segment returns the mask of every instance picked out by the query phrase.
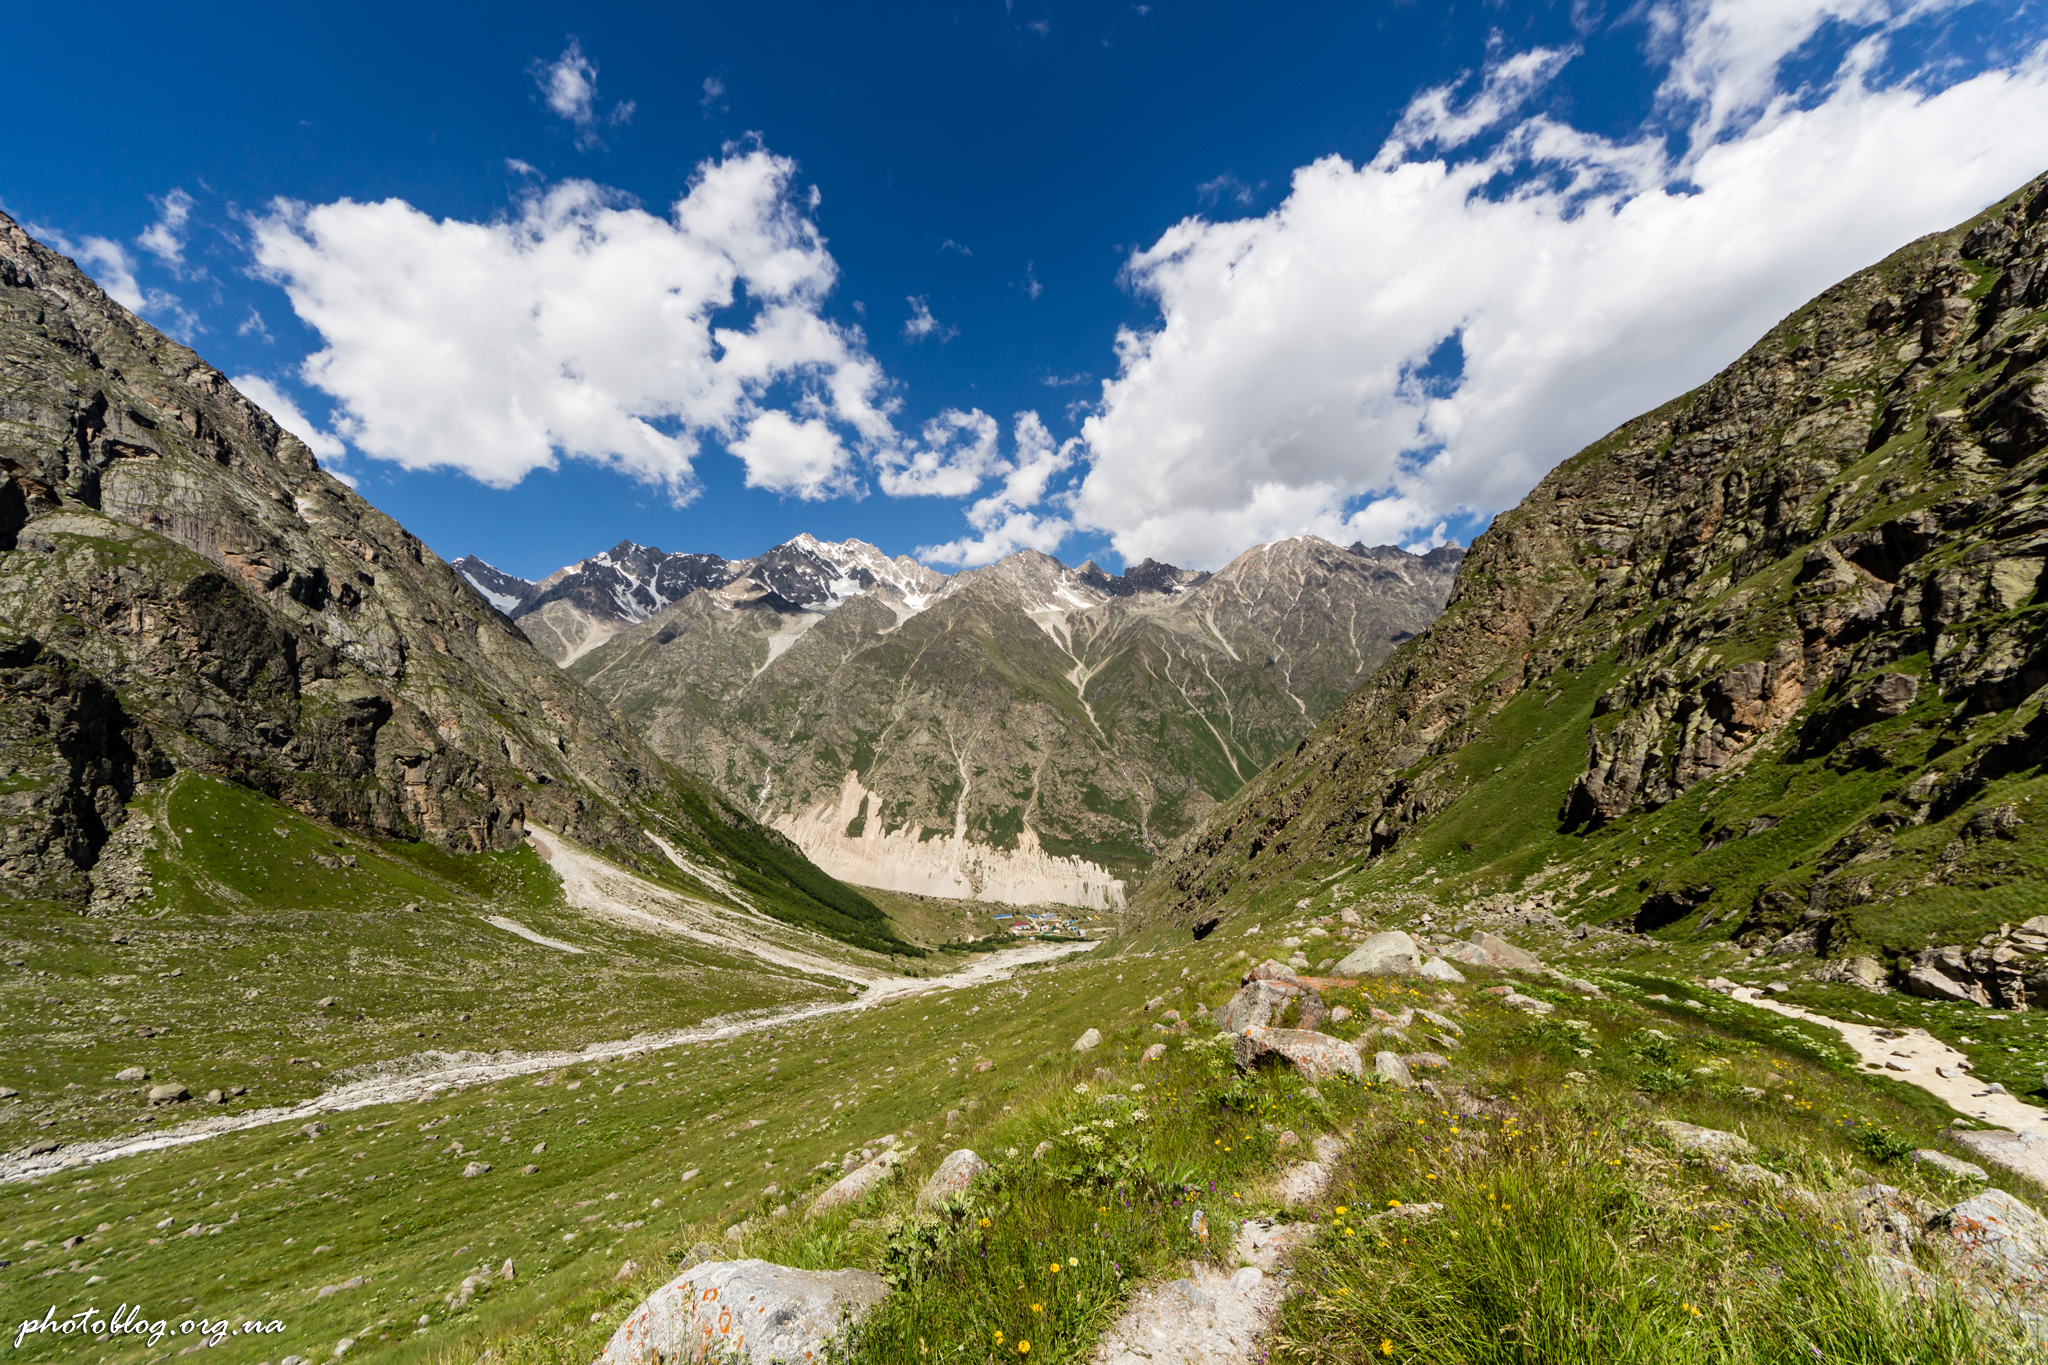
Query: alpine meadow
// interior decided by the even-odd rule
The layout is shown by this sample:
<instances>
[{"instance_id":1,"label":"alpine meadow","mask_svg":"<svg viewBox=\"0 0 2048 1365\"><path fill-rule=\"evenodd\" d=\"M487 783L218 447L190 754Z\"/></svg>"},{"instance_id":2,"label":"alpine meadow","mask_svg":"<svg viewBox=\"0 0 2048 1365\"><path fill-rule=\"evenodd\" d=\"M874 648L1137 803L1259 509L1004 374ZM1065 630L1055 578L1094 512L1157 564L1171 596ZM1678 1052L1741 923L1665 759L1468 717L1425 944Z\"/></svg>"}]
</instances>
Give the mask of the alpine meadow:
<instances>
[{"instance_id":1,"label":"alpine meadow","mask_svg":"<svg viewBox=\"0 0 2048 1365\"><path fill-rule=\"evenodd\" d=\"M1284 15L1019 3L862 16L813 10L560 13L220 16L218 49L138 6L107 17L109 51L152 85L95 89L67 132L36 74L0 202L0 1321L23 1362L436 1365L1345 1365L2048 1362L2048 772L2048 29L2037 4L1697 0L1641 6L1319 7Z\"/></svg>"}]
</instances>

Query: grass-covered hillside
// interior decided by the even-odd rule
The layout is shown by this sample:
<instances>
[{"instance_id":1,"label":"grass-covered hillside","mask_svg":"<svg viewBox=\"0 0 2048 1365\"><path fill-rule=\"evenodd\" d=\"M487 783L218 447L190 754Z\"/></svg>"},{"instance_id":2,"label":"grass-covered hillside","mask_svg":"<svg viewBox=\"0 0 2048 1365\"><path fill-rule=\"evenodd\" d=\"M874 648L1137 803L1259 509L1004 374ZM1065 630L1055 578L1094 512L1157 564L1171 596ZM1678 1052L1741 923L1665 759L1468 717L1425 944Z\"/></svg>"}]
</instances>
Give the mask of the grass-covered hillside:
<instances>
[{"instance_id":1,"label":"grass-covered hillside","mask_svg":"<svg viewBox=\"0 0 2048 1365\"><path fill-rule=\"evenodd\" d=\"M1299 751L1275 764L1159 867L1139 906L1141 917L1186 928L1290 903L1317 887L1458 906L1504 894L1569 915L1703 943L1733 941L1775 971L1901 983L1934 950L2012 947L2018 965L1952 961L1938 970L1984 1004L2016 1004L2044 964L2027 941L1983 938L2048 910L2038 790L2047 749L2039 688L2047 680L2039 483L2048 462L2048 422L2042 421L2048 181L2036 181L1969 223L1915 243L1803 306L1718 377L1569 459L1474 544L1442 620L1406 646Z\"/></svg>"},{"instance_id":2,"label":"grass-covered hillside","mask_svg":"<svg viewBox=\"0 0 2048 1365\"><path fill-rule=\"evenodd\" d=\"M1310 1090L1288 1069L1238 1074L1225 1039L1202 1024L1170 1032L1164 1013L1222 1004L1245 969L1321 922L1353 935L1335 917L1304 912L1257 928L1144 950L1107 948L991 982L707 1041L584 1063L329 1117L323 1131L278 1124L10 1185L10 1265L0 1269L0 1310L16 1321L57 1305L140 1301L153 1316L199 1314L286 1323L279 1334L228 1338L221 1361L348 1356L394 1361L588 1361L647 1290L706 1255L880 1271L895 1287L844 1352L861 1361L1018 1359L1084 1361L1146 1288L1231 1259L1231 1230L1246 1216L1313 1225L1268 1349L1281 1360L1994 1360L2010 1358L1996 1319L1974 1315L1952 1290L1925 1312L1890 1299L1870 1272L1847 1194L1876 1177L1940 1207L1969 1192L1903 1155L1940 1144L1953 1115L1915 1089L1857 1070L1835 1037L1691 987L1668 947L1536 942L1555 962L1603 987L1598 1000L1518 979L1555 1011L1538 1019L1488 996L1489 972L1451 988L1390 979L1329 991L1347 1037L1385 1026L1371 1012L1432 1008L1462 1032L1420 1020L1378 1045L1443 1053L1437 1094L1335 1080ZM1666 1117L1742 1133L1757 1149L1750 1160L1822 1201L1758 1191L1721 1164L1681 1156L1653 1128ZM807 1221L807 1198L892 1142L907 1155L897 1179L861 1203ZM961 1145L993 1163L960 1206L920 1216L911 1207L920 1180ZM75 1345L32 1337L22 1358L149 1361L186 1343ZM1283 1196L1278 1177L1327 1134L1344 1144L1322 1193ZM1428 1222L1376 1216L1425 1202L1442 1206ZM1088 1027L1104 1035L1093 1052L1070 1050ZM2029 1183L1994 1173L1994 1181L2039 1201Z\"/></svg>"}]
</instances>

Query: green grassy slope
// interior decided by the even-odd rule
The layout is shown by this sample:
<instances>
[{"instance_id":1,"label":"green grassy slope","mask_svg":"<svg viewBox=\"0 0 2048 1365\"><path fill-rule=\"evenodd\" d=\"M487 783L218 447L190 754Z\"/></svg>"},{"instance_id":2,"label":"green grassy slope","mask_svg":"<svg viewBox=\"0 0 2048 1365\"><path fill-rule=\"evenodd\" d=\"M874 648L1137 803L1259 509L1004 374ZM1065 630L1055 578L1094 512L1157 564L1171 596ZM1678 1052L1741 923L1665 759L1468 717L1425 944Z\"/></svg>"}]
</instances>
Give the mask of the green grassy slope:
<instances>
[{"instance_id":1,"label":"green grassy slope","mask_svg":"<svg viewBox=\"0 0 2048 1365\"><path fill-rule=\"evenodd\" d=\"M1307 883L1365 897L1426 899L1445 908L1505 895L1564 915L1769 954L1756 969L1802 974L1822 960L1870 956L1897 975L1928 945L1961 944L2048 910L2048 846L2032 813L2048 752L2040 686L2048 680L2048 605L2038 533L2048 425L2038 419L2048 302L2031 283L2044 250L2039 181L1964 226L1917 243L1799 309L1714 381L1619 430L1568 461L1474 544L1442 620L1406 646L1308 742L1265 772L1177 849L1147 884L1137 918L1184 927L1290 904Z\"/></svg>"},{"instance_id":2,"label":"green grassy slope","mask_svg":"<svg viewBox=\"0 0 2048 1365\"><path fill-rule=\"evenodd\" d=\"M1649 943L1570 967L1598 975L1613 999L1598 1003L1527 986L1559 1003L1559 1019L1534 1022L1479 995L1487 974L1451 992L1466 1030L1449 1079L1512 1100L1512 1118L1463 1124L1415 1095L1336 1084L1314 1099L1285 1073L1235 1081L1212 1042L1156 1032L1148 998L1185 1010L1226 999L1243 965L1301 926L1276 920L1268 929L1023 972L1014 980L329 1118L324 1133L274 1127L68 1172L7 1189L11 1264L0 1268L0 1315L17 1321L55 1305L141 1302L152 1316L198 1314L285 1322L282 1334L227 1340L222 1361L326 1358L343 1337L375 1360L587 1361L634 1303L701 1243L797 1265L875 1267L900 1284L853 1358L983 1360L999 1330L1043 1360L1082 1360L1143 1279L1179 1275L1185 1259L1222 1256L1187 1234L1191 1208L1223 1220L1271 1209L1281 1130L1359 1134L1329 1197L1286 1213L1330 1229L1300 1264L1314 1295L1288 1306L1284 1359L1348 1359L1357 1342L1396 1341L1395 1360L1446 1359L1444 1344L1519 1323L1548 1359L1612 1358L1592 1348L1625 1332L1653 1344L1630 1358L1670 1360L1796 1354L1811 1340L1846 1359L1999 1359L1985 1332L1951 1313L1935 1330L1887 1316L1872 1285L1835 1274L1826 1315L1796 1311L1840 1255L1837 1232L1739 1193L1708 1168L1671 1163L1645 1126L1664 1114L1745 1132L1767 1165L1824 1192L1856 1184L1859 1165L1935 1200L1956 1196L1931 1173L1895 1160L1900 1143L1936 1145L1950 1116L1918 1091L1853 1070L1831 1036L1681 986L1672 950ZM915 1150L902 1181L863 1206L808 1223L772 1212L835 1179L844 1156L891 1134ZM1411 1292L1467 1241L1605 1255L1604 1272L1661 1285L1590 1310L1526 1255L1464 1256L1425 1293ZM914 1220L907 1209L918 1179L960 1144L996 1161L999 1179L960 1219ZM1432 1198L1458 1208L1427 1245L1381 1244L1361 1220L1365 1211ZM1390 982L1331 997L1358 1010L1443 1001ZM1769 1283L1740 1273L1745 1253L1772 1256L1789 1274ZM140 1363L166 1349L128 1342L92 1356ZM74 1359L63 1345L31 1340L22 1358ZM1067 1046L1087 1026L1106 1036L1089 1055ZM1140 1066L1138 1051L1164 1036L1167 1062ZM485 1270L487 1287L452 1305L462 1280ZM1585 1234L1608 1226L1633 1230L1615 1244ZM1565 1348L1574 1323L1589 1345Z\"/></svg>"},{"instance_id":3,"label":"green grassy slope","mask_svg":"<svg viewBox=\"0 0 2048 1365\"><path fill-rule=\"evenodd\" d=\"M845 987L679 938L600 921L563 904L556 877L530 849L468 855L354 835L307 819L271 800L207 778L187 775L133 811L159 829L149 913L95 919L32 901L0 905L0 1082L21 1092L0 1106L0 1145L13 1151L32 1141L104 1139L190 1117L199 1102L152 1114L140 1098L152 1083L182 1083L196 1094L247 1087L222 1112L269 1107L319 1094L337 1071L416 1054L554 1050L696 1023L712 1016L843 995ZM485 922L495 916L584 951L566 954ZM115 1083L113 1075L135 1065L151 1072L149 1084Z\"/></svg>"}]
</instances>

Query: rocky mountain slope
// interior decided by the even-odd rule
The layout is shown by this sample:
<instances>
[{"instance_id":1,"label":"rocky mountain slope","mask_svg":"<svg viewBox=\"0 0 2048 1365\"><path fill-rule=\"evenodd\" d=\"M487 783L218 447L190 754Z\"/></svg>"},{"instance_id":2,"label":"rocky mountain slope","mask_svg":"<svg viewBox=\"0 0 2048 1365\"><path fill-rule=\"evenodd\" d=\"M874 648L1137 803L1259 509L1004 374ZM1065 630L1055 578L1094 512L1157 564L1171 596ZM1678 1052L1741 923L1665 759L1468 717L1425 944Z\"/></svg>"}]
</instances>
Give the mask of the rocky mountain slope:
<instances>
[{"instance_id":1,"label":"rocky mountain slope","mask_svg":"<svg viewBox=\"0 0 2048 1365\"><path fill-rule=\"evenodd\" d=\"M2048 178L1956 229L1919 241L1813 299L1710 382L1617 430L1563 464L1473 545L1446 610L1301 746L1253 781L1160 865L1143 893L1144 916L1198 929L1242 906L1373 889L1443 906L1506 892L1549 908L1674 936L1734 942L1787 968L2006 1002L2048 994L2040 934L2009 929L2046 909L2041 763L2048 758L2048 608L2042 600L2048 529Z\"/></svg>"},{"instance_id":2,"label":"rocky mountain slope","mask_svg":"<svg viewBox=\"0 0 2048 1365\"><path fill-rule=\"evenodd\" d=\"M1212 577L1147 562L1118 577L1028 552L947 579L854 542L828 547L805 537L740 566L731 583L686 597L570 663L572 674L621 711L657 751L713 781L838 876L859 884L933 895L1118 907L1153 856L1334 708L1390 650L1434 618L1461 552L1446 548L1424 556L1304 538L1253 549ZM864 561L834 582L792 574L789 560Z\"/></svg>"},{"instance_id":3,"label":"rocky mountain slope","mask_svg":"<svg viewBox=\"0 0 2048 1365\"><path fill-rule=\"evenodd\" d=\"M753 907L864 941L893 941L879 910L815 870L787 842L662 761L414 537L321 469L309 451L196 355L125 312L73 266L0 216L0 673L0 889L114 908L147 888L131 874L148 850L131 848L116 887L100 858L138 790L184 771L220 777L341 827L458 850L511 849L537 823L721 903Z\"/></svg>"},{"instance_id":4,"label":"rocky mountain slope","mask_svg":"<svg viewBox=\"0 0 2048 1365\"><path fill-rule=\"evenodd\" d=\"M904 557L891 558L862 541L824 542L802 535L751 560L729 561L715 554L673 553L623 540L611 550L565 567L535 583L504 572L473 555L456 560L451 566L524 631L536 645L565 667L625 629L699 589L720 587L747 576L793 605L817 611L828 610L854 594L879 587L914 602L937 590L946 576Z\"/></svg>"}]
</instances>

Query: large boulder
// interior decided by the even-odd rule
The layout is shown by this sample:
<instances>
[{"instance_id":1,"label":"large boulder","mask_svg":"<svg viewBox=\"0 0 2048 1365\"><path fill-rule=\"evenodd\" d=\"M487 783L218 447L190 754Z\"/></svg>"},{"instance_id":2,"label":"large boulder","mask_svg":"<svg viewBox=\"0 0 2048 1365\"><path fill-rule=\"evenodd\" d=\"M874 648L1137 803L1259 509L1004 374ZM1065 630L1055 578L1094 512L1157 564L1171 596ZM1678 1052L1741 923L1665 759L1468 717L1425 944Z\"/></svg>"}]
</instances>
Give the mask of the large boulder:
<instances>
[{"instance_id":1,"label":"large boulder","mask_svg":"<svg viewBox=\"0 0 2048 1365\"><path fill-rule=\"evenodd\" d=\"M1278 1057L1290 1063L1314 1083L1344 1077L1356 1080L1363 1078L1363 1064L1356 1048L1343 1040L1310 1030L1273 1028L1253 1025L1239 1031L1233 1043L1234 1058L1241 1069L1249 1070L1267 1058Z\"/></svg>"},{"instance_id":2,"label":"large boulder","mask_svg":"<svg viewBox=\"0 0 2048 1365\"><path fill-rule=\"evenodd\" d=\"M883 1153L853 1171L818 1195L807 1210L806 1217L812 1217L835 1208L854 1203L889 1180L907 1152L893 1149Z\"/></svg>"},{"instance_id":3,"label":"large boulder","mask_svg":"<svg viewBox=\"0 0 2048 1365\"><path fill-rule=\"evenodd\" d=\"M1900 984L1906 993L1928 999L1953 1002L1967 1002L1983 1005L1989 1005L1988 995L1976 984L1959 982L1932 965L1924 964L1910 968Z\"/></svg>"},{"instance_id":4,"label":"large boulder","mask_svg":"<svg viewBox=\"0 0 2048 1365\"><path fill-rule=\"evenodd\" d=\"M598 1358L597 1365L653 1365L727 1359L754 1365L822 1359L829 1344L882 1300L889 1288L881 1276L861 1270L805 1271L757 1260L705 1262L691 1267L653 1293L620 1326Z\"/></svg>"},{"instance_id":5,"label":"large boulder","mask_svg":"<svg viewBox=\"0 0 2048 1365\"><path fill-rule=\"evenodd\" d=\"M948 1155L921 1188L916 1202L919 1209L930 1209L953 1197L965 1194L977 1177L989 1167L973 1150L961 1149Z\"/></svg>"},{"instance_id":6,"label":"large boulder","mask_svg":"<svg viewBox=\"0 0 2048 1365\"><path fill-rule=\"evenodd\" d=\"M1471 942L1484 951L1491 965L1501 969L1528 972L1541 972L1545 966L1537 956L1493 934L1480 931L1471 935Z\"/></svg>"},{"instance_id":7,"label":"large boulder","mask_svg":"<svg viewBox=\"0 0 2048 1365\"><path fill-rule=\"evenodd\" d=\"M2007 1192L1994 1187L1937 1214L1931 1221L1932 1230L1944 1236L1952 1256L2010 1285L2037 1289L2048 1288L2048 1219Z\"/></svg>"},{"instance_id":8,"label":"large boulder","mask_svg":"<svg viewBox=\"0 0 2048 1365\"><path fill-rule=\"evenodd\" d=\"M1249 1026L1266 1026L1271 1024L1289 1002L1301 994L1301 987L1280 980L1260 978L1248 981L1231 1000L1216 1012L1214 1020L1219 1030L1236 1033Z\"/></svg>"},{"instance_id":9,"label":"large boulder","mask_svg":"<svg viewBox=\"0 0 2048 1365\"><path fill-rule=\"evenodd\" d=\"M1332 969L1335 975L1343 977L1379 976L1383 975L1412 976L1419 972L1422 961L1421 950L1413 938L1402 931L1388 931L1370 936Z\"/></svg>"}]
</instances>

